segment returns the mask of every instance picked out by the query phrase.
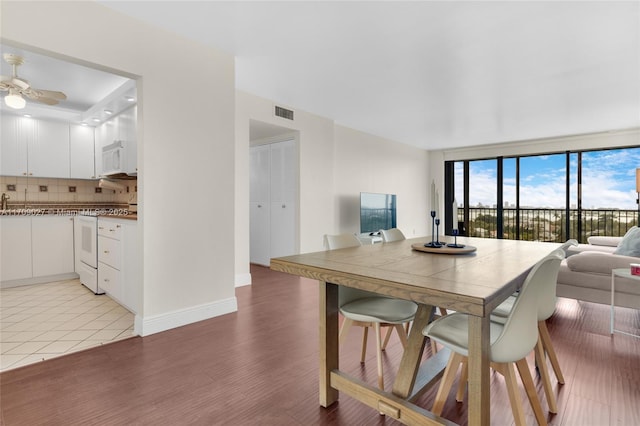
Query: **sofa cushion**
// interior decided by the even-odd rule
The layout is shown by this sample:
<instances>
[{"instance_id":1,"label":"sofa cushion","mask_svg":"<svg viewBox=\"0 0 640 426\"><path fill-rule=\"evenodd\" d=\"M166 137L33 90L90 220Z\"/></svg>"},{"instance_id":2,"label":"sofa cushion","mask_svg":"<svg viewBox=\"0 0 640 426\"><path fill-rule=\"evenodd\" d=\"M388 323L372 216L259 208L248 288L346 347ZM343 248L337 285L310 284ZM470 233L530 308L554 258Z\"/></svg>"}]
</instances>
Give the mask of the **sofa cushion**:
<instances>
[{"instance_id":1,"label":"sofa cushion","mask_svg":"<svg viewBox=\"0 0 640 426\"><path fill-rule=\"evenodd\" d=\"M622 241L623 237L608 236L590 236L587 240L590 245L598 246L617 247L621 241Z\"/></svg>"},{"instance_id":2,"label":"sofa cushion","mask_svg":"<svg viewBox=\"0 0 640 426\"><path fill-rule=\"evenodd\" d=\"M629 229L618 246L614 253L618 255L631 256L640 257L640 230L637 226L633 226L633 227Z\"/></svg>"},{"instance_id":3,"label":"sofa cushion","mask_svg":"<svg viewBox=\"0 0 640 426\"><path fill-rule=\"evenodd\" d=\"M587 251L568 257L565 261L568 267L571 271L603 274L610 275L612 269L621 268L629 268L631 263L636 263L640 262L640 258L630 256L616 255L604 252Z\"/></svg>"}]
</instances>

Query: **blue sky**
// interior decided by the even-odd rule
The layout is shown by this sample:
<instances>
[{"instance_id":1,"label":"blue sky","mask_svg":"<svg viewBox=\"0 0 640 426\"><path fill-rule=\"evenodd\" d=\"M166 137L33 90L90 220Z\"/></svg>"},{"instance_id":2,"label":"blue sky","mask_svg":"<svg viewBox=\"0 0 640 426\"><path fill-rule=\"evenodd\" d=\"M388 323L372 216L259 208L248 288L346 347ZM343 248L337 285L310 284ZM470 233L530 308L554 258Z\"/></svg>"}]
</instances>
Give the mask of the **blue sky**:
<instances>
[{"instance_id":1,"label":"blue sky","mask_svg":"<svg viewBox=\"0 0 640 426\"><path fill-rule=\"evenodd\" d=\"M586 209L597 208L612 208L636 210L638 207L636 203L637 196L635 184L635 169L640 166L640 148L622 149L582 153L582 207ZM520 207L564 208L565 200L566 158L564 154L555 154L520 158ZM491 206L496 205L496 160L482 160L470 162L470 206L480 205ZM504 201L514 205L516 200L515 158L504 158ZM570 204L577 205L577 154L571 154L571 177ZM456 174L456 199L462 206L462 163L456 163Z\"/></svg>"}]
</instances>

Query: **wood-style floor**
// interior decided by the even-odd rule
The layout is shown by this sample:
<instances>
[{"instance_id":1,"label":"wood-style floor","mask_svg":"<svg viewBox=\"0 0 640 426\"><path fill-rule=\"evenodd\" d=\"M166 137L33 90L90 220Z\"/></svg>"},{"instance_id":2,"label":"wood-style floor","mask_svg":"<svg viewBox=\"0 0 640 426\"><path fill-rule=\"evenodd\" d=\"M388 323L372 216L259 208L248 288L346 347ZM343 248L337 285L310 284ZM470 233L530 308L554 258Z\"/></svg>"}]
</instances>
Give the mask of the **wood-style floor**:
<instances>
[{"instance_id":1,"label":"wood-style floor","mask_svg":"<svg viewBox=\"0 0 640 426\"><path fill-rule=\"evenodd\" d=\"M338 403L327 409L318 406L317 351L318 292L316 282L271 271L262 267L252 267L253 285L237 289L238 312L143 338L137 337L5 372L0 375L0 425L5 426L46 425L394 425L398 423L343 395ZM556 313L549 321L549 328L564 371L566 385L554 387L558 397L559 413L548 418L551 425L631 426L640 424L640 339L622 335L609 336L609 306L559 299ZM341 349L341 368L376 386L376 366L373 348L374 339L370 338L366 366L359 364L360 331L356 330ZM512 425L513 421L504 384L499 374L492 374L491 399L492 425ZM389 388L401 355L400 344L394 335L385 355L385 382ZM617 326L640 332L640 315L637 310L618 309ZM451 395L442 416L466 425L466 405L457 403ZM430 409L436 391L430 390L418 403ZM544 409L546 405L540 381L535 378ZM523 396L530 424L536 424Z\"/></svg>"}]
</instances>

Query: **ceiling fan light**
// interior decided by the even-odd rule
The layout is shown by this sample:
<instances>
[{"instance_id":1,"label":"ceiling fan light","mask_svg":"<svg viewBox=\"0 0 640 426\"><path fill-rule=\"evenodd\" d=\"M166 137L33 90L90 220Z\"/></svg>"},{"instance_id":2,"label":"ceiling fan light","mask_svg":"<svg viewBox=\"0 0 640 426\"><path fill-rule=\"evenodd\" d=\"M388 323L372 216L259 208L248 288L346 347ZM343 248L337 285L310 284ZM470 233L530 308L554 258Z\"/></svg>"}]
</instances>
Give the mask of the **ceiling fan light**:
<instances>
[{"instance_id":1,"label":"ceiling fan light","mask_svg":"<svg viewBox=\"0 0 640 426\"><path fill-rule=\"evenodd\" d=\"M6 105L9 107L16 109L22 109L26 106L26 102L22 97L20 94L10 90L9 94L5 96L4 100Z\"/></svg>"}]
</instances>

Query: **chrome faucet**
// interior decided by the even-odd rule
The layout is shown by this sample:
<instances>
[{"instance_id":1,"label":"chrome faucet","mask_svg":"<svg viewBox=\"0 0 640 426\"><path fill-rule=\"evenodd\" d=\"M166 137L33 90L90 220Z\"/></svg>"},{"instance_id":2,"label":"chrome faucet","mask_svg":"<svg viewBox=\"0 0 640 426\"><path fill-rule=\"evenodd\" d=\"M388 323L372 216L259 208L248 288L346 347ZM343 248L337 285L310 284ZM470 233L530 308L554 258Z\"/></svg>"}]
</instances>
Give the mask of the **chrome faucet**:
<instances>
[{"instance_id":1,"label":"chrome faucet","mask_svg":"<svg viewBox=\"0 0 640 426\"><path fill-rule=\"evenodd\" d=\"M6 195L7 194L3 192L1 198L1 210L7 210L8 206L8 204L7 202L10 197Z\"/></svg>"}]
</instances>

